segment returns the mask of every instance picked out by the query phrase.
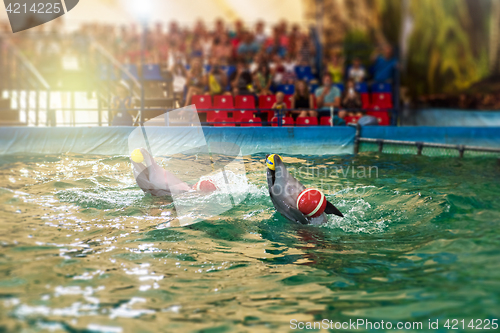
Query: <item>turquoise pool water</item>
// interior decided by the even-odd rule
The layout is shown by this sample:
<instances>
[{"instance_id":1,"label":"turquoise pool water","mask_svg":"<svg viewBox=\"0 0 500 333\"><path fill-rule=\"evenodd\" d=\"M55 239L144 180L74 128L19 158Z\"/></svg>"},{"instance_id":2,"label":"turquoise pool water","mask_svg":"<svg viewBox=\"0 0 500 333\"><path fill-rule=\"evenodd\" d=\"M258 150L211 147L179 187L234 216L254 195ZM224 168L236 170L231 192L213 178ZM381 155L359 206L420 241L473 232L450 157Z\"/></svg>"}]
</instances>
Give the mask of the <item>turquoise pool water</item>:
<instances>
[{"instance_id":1,"label":"turquoise pool water","mask_svg":"<svg viewBox=\"0 0 500 333\"><path fill-rule=\"evenodd\" d=\"M124 156L61 155L55 156L3 156L0 165L0 332L287 332L294 331L291 322L316 322L326 319L341 323L359 319L372 322L421 322L423 327L403 331L428 331L428 321L438 321L440 331L445 331L446 319L460 320L455 331L467 331L472 318L477 328L500 317L500 166L495 158L459 159L365 153L357 156L285 156L284 161L304 184L323 187L326 195L345 215L344 219L330 216L328 224L318 227L291 224L275 212L267 193L263 155L245 156L248 184L244 189L249 193L243 203L217 217L186 227L166 227L174 214L171 199L145 196L135 183L128 158ZM356 330L348 327L345 331L367 331L364 325Z\"/></svg>"}]
</instances>

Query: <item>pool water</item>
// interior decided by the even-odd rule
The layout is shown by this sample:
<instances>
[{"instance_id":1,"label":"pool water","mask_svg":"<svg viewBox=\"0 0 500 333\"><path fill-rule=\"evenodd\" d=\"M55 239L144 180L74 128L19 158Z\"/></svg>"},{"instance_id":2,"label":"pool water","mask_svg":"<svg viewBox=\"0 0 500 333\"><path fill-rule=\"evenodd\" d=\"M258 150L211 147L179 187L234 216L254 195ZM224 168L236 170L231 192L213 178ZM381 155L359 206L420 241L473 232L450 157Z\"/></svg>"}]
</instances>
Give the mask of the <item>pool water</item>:
<instances>
[{"instance_id":1,"label":"pool water","mask_svg":"<svg viewBox=\"0 0 500 333\"><path fill-rule=\"evenodd\" d=\"M60 155L56 156L2 156L0 168L0 332L33 332L52 331L87 332L290 332L292 320L310 322L326 319L341 323L362 318L368 321L421 322L425 332L429 321L439 320L441 332L446 319L482 320L500 318L500 167L496 159L467 159L363 153L357 156L284 156L284 161L292 173L307 186L322 188L328 199L344 213L345 218L330 216L327 224L319 227L292 224L276 213L269 198L262 155L244 157L247 179L245 201L221 215L187 227L169 227L174 215L172 199L147 196L136 185L127 156Z\"/></svg>"}]
</instances>

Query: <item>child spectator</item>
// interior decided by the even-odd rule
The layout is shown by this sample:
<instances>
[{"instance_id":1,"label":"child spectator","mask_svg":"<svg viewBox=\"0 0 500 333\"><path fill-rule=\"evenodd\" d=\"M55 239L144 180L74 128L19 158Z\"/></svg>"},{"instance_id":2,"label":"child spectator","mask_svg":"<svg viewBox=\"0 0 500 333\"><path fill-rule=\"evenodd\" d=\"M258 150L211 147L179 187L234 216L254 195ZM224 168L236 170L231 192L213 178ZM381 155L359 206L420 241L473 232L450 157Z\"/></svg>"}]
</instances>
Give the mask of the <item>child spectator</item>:
<instances>
[{"instance_id":1,"label":"child spectator","mask_svg":"<svg viewBox=\"0 0 500 333\"><path fill-rule=\"evenodd\" d=\"M288 116L288 111L286 114L284 113L287 108L287 107L284 101L285 96L283 92L280 92L276 93L276 102L273 104L272 109L276 111L274 111L274 115L276 118L280 114L283 116Z\"/></svg>"},{"instance_id":2,"label":"child spectator","mask_svg":"<svg viewBox=\"0 0 500 333\"><path fill-rule=\"evenodd\" d=\"M352 79L355 83L363 82L366 76L366 71L359 58L353 58L353 63L351 67L348 72L348 79Z\"/></svg>"}]
</instances>

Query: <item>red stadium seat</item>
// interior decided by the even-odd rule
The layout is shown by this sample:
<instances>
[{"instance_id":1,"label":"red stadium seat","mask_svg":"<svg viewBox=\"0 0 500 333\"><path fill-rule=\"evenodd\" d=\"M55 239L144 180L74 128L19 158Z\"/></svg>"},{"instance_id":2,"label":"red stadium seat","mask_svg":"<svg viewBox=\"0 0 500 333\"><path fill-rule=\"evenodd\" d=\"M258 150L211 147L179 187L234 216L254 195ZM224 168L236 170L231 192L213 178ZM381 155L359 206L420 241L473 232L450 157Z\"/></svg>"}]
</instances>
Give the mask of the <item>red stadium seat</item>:
<instances>
[{"instance_id":1,"label":"red stadium seat","mask_svg":"<svg viewBox=\"0 0 500 333\"><path fill-rule=\"evenodd\" d=\"M270 110L276 101L276 96L274 95L261 95L263 96L259 96L259 109L265 109L260 112L267 113L268 116L267 119L269 122L270 120L274 115L274 111Z\"/></svg>"},{"instance_id":2,"label":"red stadium seat","mask_svg":"<svg viewBox=\"0 0 500 333\"><path fill-rule=\"evenodd\" d=\"M366 109L370 108L370 101L369 94L367 93L361 93L360 96L361 96L362 106L363 109Z\"/></svg>"},{"instance_id":3,"label":"red stadium seat","mask_svg":"<svg viewBox=\"0 0 500 333\"><path fill-rule=\"evenodd\" d=\"M275 116L275 112L271 110L272 111L268 111L267 116L267 121L270 122L272 118L276 117Z\"/></svg>"},{"instance_id":4,"label":"red stadium seat","mask_svg":"<svg viewBox=\"0 0 500 333\"><path fill-rule=\"evenodd\" d=\"M282 117L282 126L293 126L294 124L293 118L291 117ZM272 126L274 127L278 126L277 121L277 117L273 117L271 120Z\"/></svg>"},{"instance_id":5,"label":"red stadium seat","mask_svg":"<svg viewBox=\"0 0 500 333\"><path fill-rule=\"evenodd\" d=\"M262 95L260 96L259 97L259 108L264 109L271 109L274 104L276 101L276 96L274 95Z\"/></svg>"},{"instance_id":6,"label":"red stadium seat","mask_svg":"<svg viewBox=\"0 0 500 333\"><path fill-rule=\"evenodd\" d=\"M357 124L359 119L362 117L358 116L346 116L344 119L347 125L348 124Z\"/></svg>"},{"instance_id":7,"label":"red stadium seat","mask_svg":"<svg viewBox=\"0 0 500 333\"><path fill-rule=\"evenodd\" d=\"M317 100L315 95L313 94L312 93L313 106L312 104L313 109L317 109Z\"/></svg>"},{"instance_id":8,"label":"red stadium seat","mask_svg":"<svg viewBox=\"0 0 500 333\"><path fill-rule=\"evenodd\" d=\"M316 126L318 125L318 121L316 117L298 117L296 120L296 125L299 126Z\"/></svg>"},{"instance_id":9,"label":"red stadium seat","mask_svg":"<svg viewBox=\"0 0 500 333\"><path fill-rule=\"evenodd\" d=\"M228 111L222 111L216 110L214 111L207 111L207 122L214 122L216 118L217 119L221 118L223 119L228 118Z\"/></svg>"},{"instance_id":10,"label":"red stadium seat","mask_svg":"<svg viewBox=\"0 0 500 333\"><path fill-rule=\"evenodd\" d=\"M240 109L255 109L255 98L251 95L237 95L235 101L235 108Z\"/></svg>"},{"instance_id":11,"label":"red stadium seat","mask_svg":"<svg viewBox=\"0 0 500 333\"><path fill-rule=\"evenodd\" d=\"M284 101L288 109L291 109L292 107L292 101L294 97L294 95L285 95Z\"/></svg>"},{"instance_id":12,"label":"red stadium seat","mask_svg":"<svg viewBox=\"0 0 500 333\"><path fill-rule=\"evenodd\" d=\"M390 125L390 120L389 113L386 111L368 111L367 114L373 116L377 118L379 125L386 126Z\"/></svg>"},{"instance_id":13,"label":"red stadium seat","mask_svg":"<svg viewBox=\"0 0 500 333\"><path fill-rule=\"evenodd\" d=\"M371 107L377 109L391 108L393 107L392 100L392 94L390 93L372 93L372 103Z\"/></svg>"},{"instance_id":14,"label":"red stadium seat","mask_svg":"<svg viewBox=\"0 0 500 333\"><path fill-rule=\"evenodd\" d=\"M218 95L214 96L214 108L217 109L232 109L234 108L233 97L229 95Z\"/></svg>"},{"instance_id":15,"label":"red stadium seat","mask_svg":"<svg viewBox=\"0 0 500 333\"><path fill-rule=\"evenodd\" d=\"M332 118L329 116L324 116L320 118L320 125L323 126L332 126Z\"/></svg>"},{"instance_id":16,"label":"red stadium seat","mask_svg":"<svg viewBox=\"0 0 500 333\"><path fill-rule=\"evenodd\" d=\"M213 126L220 127L236 126L235 125L234 120L231 118L216 118L215 120L214 118L214 122Z\"/></svg>"},{"instance_id":17,"label":"red stadium seat","mask_svg":"<svg viewBox=\"0 0 500 333\"><path fill-rule=\"evenodd\" d=\"M207 95L194 95L192 98L192 103L195 104L196 108L199 109L211 109L212 107L212 103L211 96Z\"/></svg>"},{"instance_id":18,"label":"red stadium seat","mask_svg":"<svg viewBox=\"0 0 500 333\"><path fill-rule=\"evenodd\" d=\"M233 117L235 121L241 121L241 119L246 118L253 118L254 116L255 111L245 110L239 110L237 111L233 111Z\"/></svg>"},{"instance_id":19,"label":"red stadium seat","mask_svg":"<svg viewBox=\"0 0 500 333\"><path fill-rule=\"evenodd\" d=\"M245 118L240 120L241 122L240 126L245 127L253 127L257 126L260 127L262 126L262 122L260 118Z\"/></svg>"}]
</instances>

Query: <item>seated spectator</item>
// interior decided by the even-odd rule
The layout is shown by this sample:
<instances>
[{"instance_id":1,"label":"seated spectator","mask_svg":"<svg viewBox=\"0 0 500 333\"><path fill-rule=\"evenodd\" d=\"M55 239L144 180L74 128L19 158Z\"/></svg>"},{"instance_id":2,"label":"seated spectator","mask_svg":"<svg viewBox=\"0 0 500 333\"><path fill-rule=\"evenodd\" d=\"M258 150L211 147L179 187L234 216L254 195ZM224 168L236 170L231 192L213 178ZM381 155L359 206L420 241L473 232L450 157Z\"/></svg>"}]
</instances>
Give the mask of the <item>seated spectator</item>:
<instances>
[{"instance_id":1,"label":"seated spectator","mask_svg":"<svg viewBox=\"0 0 500 333\"><path fill-rule=\"evenodd\" d=\"M341 92L336 86L332 85L332 81L331 76L328 72L323 75L323 85L317 89L315 93L317 101L318 111L319 116L330 116L331 108L339 108L341 100Z\"/></svg>"},{"instance_id":2,"label":"seated spectator","mask_svg":"<svg viewBox=\"0 0 500 333\"><path fill-rule=\"evenodd\" d=\"M372 56L374 71L374 80L377 82L387 82L393 80L394 72L397 66L397 60L394 56L392 47L389 45L385 45L381 51L377 48Z\"/></svg>"},{"instance_id":3,"label":"seated spectator","mask_svg":"<svg viewBox=\"0 0 500 333\"><path fill-rule=\"evenodd\" d=\"M172 75L173 89L175 94L182 94L186 85L187 72L185 67L180 56L176 56L175 60L172 61L172 64L169 69Z\"/></svg>"},{"instance_id":4,"label":"seated spectator","mask_svg":"<svg viewBox=\"0 0 500 333\"><path fill-rule=\"evenodd\" d=\"M132 99L130 95L130 90L127 83L125 81L121 81L117 89L117 94L114 98L112 102L112 113L113 117L112 121L111 126L133 126L133 120L132 113L133 115L132 104Z\"/></svg>"},{"instance_id":5,"label":"seated spectator","mask_svg":"<svg viewBox=\"0 0 500 333\"><path fill-rule=\"evenodd\" d=\"M359 58L354 58L353 61L352 65L348 72L348 79L350 79L354 80L354 82L358 83L364 81L366 76L366 71Z\"/></svg>"},{"instance_id":6,"label":"seated spectator","mask_svg":"<svg viewBox=\"0 0 500 333\"><path fill-rule=\"evenodd\" d=\"M193 95L199 95L203 93L205 89L206 84L205 80L205 76L203 74L203 69L200 58L194 58L191 65L191 69L188 71L186 82L187 80L187 92L185 104L184 106L187 106L191 104L191 100Z\"/></svg>"},{"instance_id":7,"label":"seated spectator","mask_svg":"<svg viewBox=\"0 0 500 333\"><path fill-rule=\"evenodd\" d=\"M254 75L257 71L262 62L266 62L264 57L262 53L260 52L254 56L254 57L252 62L250 63L249 68L250 72Z\"/></svg>"},{"instance_id":8,"label":"seated spectator","mask_svg":"<svg viewBox=\"0 0 500 333\"><path fill-rule=\"evenodd\" d=\"M261 62L256 71L253 78L255 92L259 95L267 95L271 94L271 88L273 81L273 76L267 63L265 62Z\"/></svg>"},{"instance_id":9,"label":"seated spectator","mask_svg":"<svg viewBox=\"0 0 500 333\"><path fill-rule=\"evenodd\" d=\"M264 31L265 26L263 21L261 20L259 21L258 21L256 25L255 36L255 42L260 45L263 45L267 38L267 37Z\"/></svg>"},{"instance_id":10,"label":"seated spectator","mask_svg":"<svg viewBox=\"0 0 500 333\"><path fill-rule=\"evenodd\" d=\"M274 115L276 117L278 117L279 114L281 114L281 116L288 116L289 114L289 112L284 113L287 108L287 106L284 101L285 96L283 92L279 92L277 93L276 94L276 102L273 104L272 109L275 110Z\"/></svg>"},{"instance_id":11,"label":"seated spectator","mask_svg":"<svg viewBox=\"0 0 500 333\"><path fill-rule=\"evenodd\" d=\"M277 86L281 84L285 84L287 76L286 75L286 69L283 63L283 59L279 55L275 54L272 59L274 60L269 65L272 71L273 75L273 82L275 86Z\"/></svg>"},{"instance_id":12,"label":"seated spectator","mask_svg":"<svg viewBox=\"0 0 500 333\"><path fill-rule=\"evenodd\" d=\"M327 73L331 76L331 80L334 84L343 82L344 70L344 61L340 54L340 52L336 51L334 52L333 52L328 63L326 67L327 69Z\"/></svg>"},{"instance_id":13,"label":"seated spectator","mask_svg":"<svg viewBox=\"0 0 500 333\"><path fill-rule=\"evenodd\" d=\"M232 74L230 80L232 89L234 95L247 95L252 94L253 90L252 83L252 76L249 70L248 70L246 62L244 60L240 59L238 62L236 71Z\"/></svg>"},{"instance_id":14,"label":"seated spectator","mask_svg":"<svg viewBox=\"0 0 500 333\"><path fill-rule=\"evenodd\" d=\"M238 45L237 50L237 55L239 58L243 58L248 62L252 59L254 55L258 52L260 47L259 44L254 41L254 38L252 34L248 32L244 32L243 38Z\"/></svg>"},{"instance_id":15,"label":"seated spectator","mask_svg":"<svg viewBox=\"0 0 500 333\"><path fill-rule=\"evenodd\" d=\"M312 110L313 106L313 95L309 91L308 87L305 81L301 80L296 82L295 92L292 101L291 107L293 111L291 112L298 117L306 117L310 116L313 117L317 117L318 111Z\"/></svg>"},{"instance_id":16,"label":"seated spectator","mask_svg":"<svg viewBox=\"0 0 500 333\"><path fill-rule=\"evenodd\" d=\"M232 47L231 43L227 34L223 34L222 36L214 38L213 44L211 52L212 56L218 59L221 65L228 65L232 56Z\"/></svg>"},{"instance_id":17,"label":"seated spectator","mask_svg":"<svg viewBox=\"0 0 500 333\"><path fill-rule=\"evenodd\" d=\"M358 109L361 109L362 105L361 97L359 93L355 91L355 84L354 80L351 79L347 81L345 90L343 94L342 95L341 101L342 107L346 109L350 112L355 111Z\"/></svg>"},{"instance_id":18,"label":"seated spectator","mask_svg":"<svg viewBox=\"0 0 500 333\"><path fill-rule=\"evenodd\" d=\"M226 88L228 83L227 76L219 64L218 60L216 58L212 58L211 67L210 71L207 75L206 81L208 84L208 90L207 94L214 95L225 94L229 93Z\"/></svg>"},{"instance_id":19,"label":"seated spectator","mask_svg":"<svg viewBox=\"0 0 500 333\"><path fill-rule=\"evenodd\" d=\"M284 60L282 63L284 70L282 81L282 84L294 84L297 78L295 71L296 63L291 57L288 53L287 56L286 54Z\"/></svg>"},{"instance_id":20,"label":"seated spectator","mask_svg":"<svg viewBox=\"0 0 500 333\"><path fill-rule=\"evenodd\" d=\"M299 59L298 59L300 64L304 66L310 66L311 64L311 59L313 59L315 54L315 50L314 45L315 44L311 43L310 38L307 34L303 34L299 39L297 45L297 51Z\"/></svg>"},{"instance_id":21,"label":"seated spectator","mask_svg":"<svg viewBox=\"0 0 500 333\"><path fill-rule=\"evenodd\" d=\"M284 41L280 33L280 31L276 26L273 30L273 35L266 43L266 52L270 55L272 56L277 55L281 57L282 59L286 53L286 48L284 45Z\"/></svg>"}]
</instances>

